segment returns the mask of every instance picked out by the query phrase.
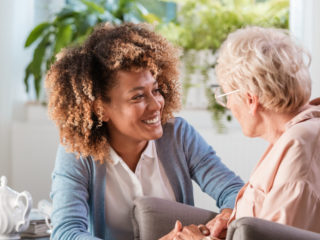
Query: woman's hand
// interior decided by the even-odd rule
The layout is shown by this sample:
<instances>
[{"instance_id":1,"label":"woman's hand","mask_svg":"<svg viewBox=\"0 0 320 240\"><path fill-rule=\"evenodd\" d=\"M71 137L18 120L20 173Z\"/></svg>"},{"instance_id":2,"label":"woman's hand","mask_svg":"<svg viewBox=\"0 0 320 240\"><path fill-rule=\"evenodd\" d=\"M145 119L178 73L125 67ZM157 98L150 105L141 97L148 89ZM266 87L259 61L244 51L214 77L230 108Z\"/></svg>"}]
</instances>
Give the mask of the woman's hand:
<instances>
[{"instance_id":1,"label":"woman's hand","mask_svg":"<svg viewBox=\"0 0 320 240\"><path fill-rule=\"evenodd\" d=\"M219 238L207 236L210 234L209 230L206 226L201 224L197 226L195 225L191 225L183 227L180 221L176 221L174 229L166 235L159 239L160 240L209 240L207 239L214 240L219 240Z\"/></svg>"},{"instance_id":2,"label":"woman's hand","mask_svg":"<svg viewBox=\"0 0 320 240\"><path fill-rule=\"evenodd\" d=\"M182 231L178 232L173 239L174 240L201 240L205 238L205 235L203 235L198 226L194 225L191 225L183 227Z\"/></svg>"},{"instance_id":3,"label":"woman's hand","mask_svg":"<svg viewBox=\"0 0 320 240\"><path fill-rule=\"evenodd\" d=\"M159 240L173 240L175 238L176 234L182 230L182 226L181 222L177 220L175 224L175 226L173 230L166 235L160 238Z\"/></svg>"},{"instance_id":4,"label":"woman's hand","mask_svg":"<svg viewBox=\"0 0 320 240\"><path fill-rule=\"evenodd\" d=\"M220 214L219 214L213 219L206 224L206 226L202 225L197 226L193 225L182 227L181 221L176 221L174 229L166 235L158 240L183 240L181 239L188 240L199 240L204 239L210 233L211 239L224 239L226 235L227 225L228 222L233 210L228 208L222 210Z\"/></svg>"},{"instance_id":5,"label":"woman's hand","mask_svg":"<svg viewBox=\"0 0 320 240\"><path fill-rule=\"evenodd\" d=\"M211 238L212 237L224 239L226 235L227 225L228 222L233 210L228 208L226 208L222 210L220 214L219 214L213 219L206 224L206 227L209 229L210 233Z\"/></svg>"},{"instance_id":6,"label":"woman's hand","mask_svg":"<svg viewBox=\"0 0 320 240\"><path fill-rule=\"evenodd\" d=\"M207 232L208 234L203 235L203 228L201 231L202 226L205 227L204 225L197 225L199 226L194 225L191 225L183 227L182 231L176 233L175 238L174 236L173 240L219 240L219 238L212 237L208 236L209 234L209 233L208 229Z\"/></svg>"}]
</instances>

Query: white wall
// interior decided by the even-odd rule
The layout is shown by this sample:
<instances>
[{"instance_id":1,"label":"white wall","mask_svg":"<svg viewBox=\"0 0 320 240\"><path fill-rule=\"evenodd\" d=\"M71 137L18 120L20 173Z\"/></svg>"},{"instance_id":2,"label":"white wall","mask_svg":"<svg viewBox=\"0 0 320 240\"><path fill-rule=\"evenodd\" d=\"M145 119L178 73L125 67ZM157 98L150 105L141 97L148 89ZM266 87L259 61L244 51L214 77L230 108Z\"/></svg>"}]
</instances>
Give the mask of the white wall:
<instances>
[{"instance_id":1,"label":"white wall","mask_svg":"<svg viewBox=\"0 0 320 240\"><path fill-rule=\"evenodd\" d=\"M290 30L292 33L307 50L311 53L312 59L310 70L312 81L312 98L320 97L320 38L320 0L290 0Z\"/></svg>"},{"instance_id":2,"label":"white wall","mask_svg":"<svg viewBox=\"0 0 320 240\"><path fill-rule=\"evenodd\" d=\"M25 92L23 81L24 75L24 70L32 56L32 49L24 49L24 43L28 34L35 25L44 20L49 16L51 9L57 10L65 0L1 0L0 3L0 101L0 176L5 175L8 179L8 185L18 191L27 190L35 197L36 202L41 198L48 198L48 193L50 186L50 173L52 168L56 147L52 140L56 143L57 134L44 126L52 123L28 122L26 116L26 109L25 104L30 98Z\"/></svg>"},{"instance_id":3,"label":"white wall","mask_svg":"<svg viewBox=\"0 0 320 240\"><path fill-rule=\"evenodd\" d=\"M11 123L13 118L21 118L23 115L21 105L26 98L26 96L24 92L23 79L24 68L29 55L28 51L23 51L23 45L25 37L32 27L33 19L33 0L23 0L25 1L13 0L8 1L2 0L0 2L0 61L0 175L7 175L10 184L11 177L11 166L10 162L11 156L10 148L11 132ZM14 106L16 107L14 111Z\"/></svg>"},{"instance_id":4,"label":"white wall","mask_svg":"<svg viewBox=\"0 0 320 240\"><path fill-rule=\"evenodd\" d=\"M27 117L25 121L13 121L12 125L11 144L11 175L12 179L10 186L18 191L26 190L30 192L34 202L34 207L42 199L49 199L49 194L51 183L51 175L54 165L57 148L59 141L58 132L52 121L49 120L47 116L47 107L36 105L27 105Z\"/></svg>"}]
</instances>

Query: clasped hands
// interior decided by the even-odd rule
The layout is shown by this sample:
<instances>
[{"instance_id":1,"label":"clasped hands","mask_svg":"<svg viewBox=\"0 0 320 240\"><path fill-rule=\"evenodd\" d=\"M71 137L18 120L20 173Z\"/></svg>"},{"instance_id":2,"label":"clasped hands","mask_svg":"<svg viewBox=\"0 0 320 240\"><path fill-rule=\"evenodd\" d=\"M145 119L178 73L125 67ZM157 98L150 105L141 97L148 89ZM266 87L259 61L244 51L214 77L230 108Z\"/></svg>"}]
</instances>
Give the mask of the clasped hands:
<instances>
[{"instance_id":1,"label":"clasped hands","mask_svg":"<svg viewBox=\"0 0 320 240\"><path fill-rule=\"evenodd\" d=\"M175 225L173 230L158 240L194 240L225 239L226 235L227 228L227 224L232 213L232 209L227 208L222 210L220 214L219 214L205 225L201 225L195 226L197 225L182 226L181 221L176 221Z\"/></svg>"}]
</instances>

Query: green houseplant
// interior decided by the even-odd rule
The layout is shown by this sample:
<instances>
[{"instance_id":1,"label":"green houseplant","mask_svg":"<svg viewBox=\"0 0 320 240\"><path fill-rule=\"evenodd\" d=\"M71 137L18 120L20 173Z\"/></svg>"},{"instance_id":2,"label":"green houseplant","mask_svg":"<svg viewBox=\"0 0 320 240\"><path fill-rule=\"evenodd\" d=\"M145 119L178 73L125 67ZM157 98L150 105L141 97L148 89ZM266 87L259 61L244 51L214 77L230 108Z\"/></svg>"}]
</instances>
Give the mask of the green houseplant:
<instances>
[{"instance_id":1,"label":"green houseplant","mask_svg":"<svg viewBox=\"0 0 320 240\"><path fill-rule=\"evenodd\" d=\"M136 0L120 0L116 1L106 0L75 0L66 5L62 10L55 14L52 20L41 23L33 29L27 38L25 44L25 49L35 45L33 52L33 57L25 70L24 82L27 93L33 85L37 101L42 101L41 96L42 92L44 75L51 65L55 60L55 55L63 48L67 46L74 45L82 43L93 30L94 26L102 22L120 23L128 21L136 22L145 21L153 21L160 18L150 13L142 4Z\"/></svg>"},{"instance_id":2,"label":"green houseplant","mask_svg":"<svg viewBox=\"0 0 320 240\"><path fill-rule=\"evenodd\" d=\"M212 83L210 80L213 76L212 71L215 65L215 55L221 44L230 32L247 25L256 25L268 27L288 28L289 6L289 0L262 0L258 1L252 0L172 0L180 6L180 10L177 15L178 19L169 23L158 25L158 31L173 42L183 48L184 53L182 59L186 66L186 76L183 80L183 84L184 96L186 97L190 88L195 86L191 80L190 76L196 72L200 73L202 80L201 84L205 85L206 93L208 100L208 109L212 114L216 129L220 132L224 130L223 117L225 116L227 120L231 120L231 116L225 108L216 103L212 89ZM199 51L208 56L207 61L198 65L197 56ZM210 52L213 57L210 57Z\"/></svg>"}]
</instances>

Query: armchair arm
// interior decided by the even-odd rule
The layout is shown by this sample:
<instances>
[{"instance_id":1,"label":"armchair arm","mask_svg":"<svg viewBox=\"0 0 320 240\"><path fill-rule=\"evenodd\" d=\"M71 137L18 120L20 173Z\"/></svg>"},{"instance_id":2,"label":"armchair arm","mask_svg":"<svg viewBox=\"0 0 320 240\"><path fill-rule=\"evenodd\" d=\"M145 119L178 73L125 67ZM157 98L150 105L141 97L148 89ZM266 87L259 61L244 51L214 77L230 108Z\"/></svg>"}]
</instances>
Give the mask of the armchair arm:
<instances>
[{"instance_id":1,"label":"armchair arm","mask_svg":"<svg viewBox=\"0 0 320 240\"><path fill-rule=\"evenodd\" d=\"M154 240L159 238L171 231L173 228L176 220L180 220L183 225L198 224L204 224L216 216L217 213L176 202L157 198L149 197L140 197L142 198L137 198L134 202L132 222L134 228L135 240Z\"/></svg>"},{"instance_id":2,"label":"armchair arm","mask_svg":"<svg viewBox=\"0 0 320 240\"><path fill-rule=\"evenodd\" d=\"M281 224L261 219L249 217L245 217L236 220L231 223L228 228L227 236L227 240L257 240L255 239L264 240L302 240L315 240L320 239L320 234L305 230Z\"/></svg>"}]
</instances>

